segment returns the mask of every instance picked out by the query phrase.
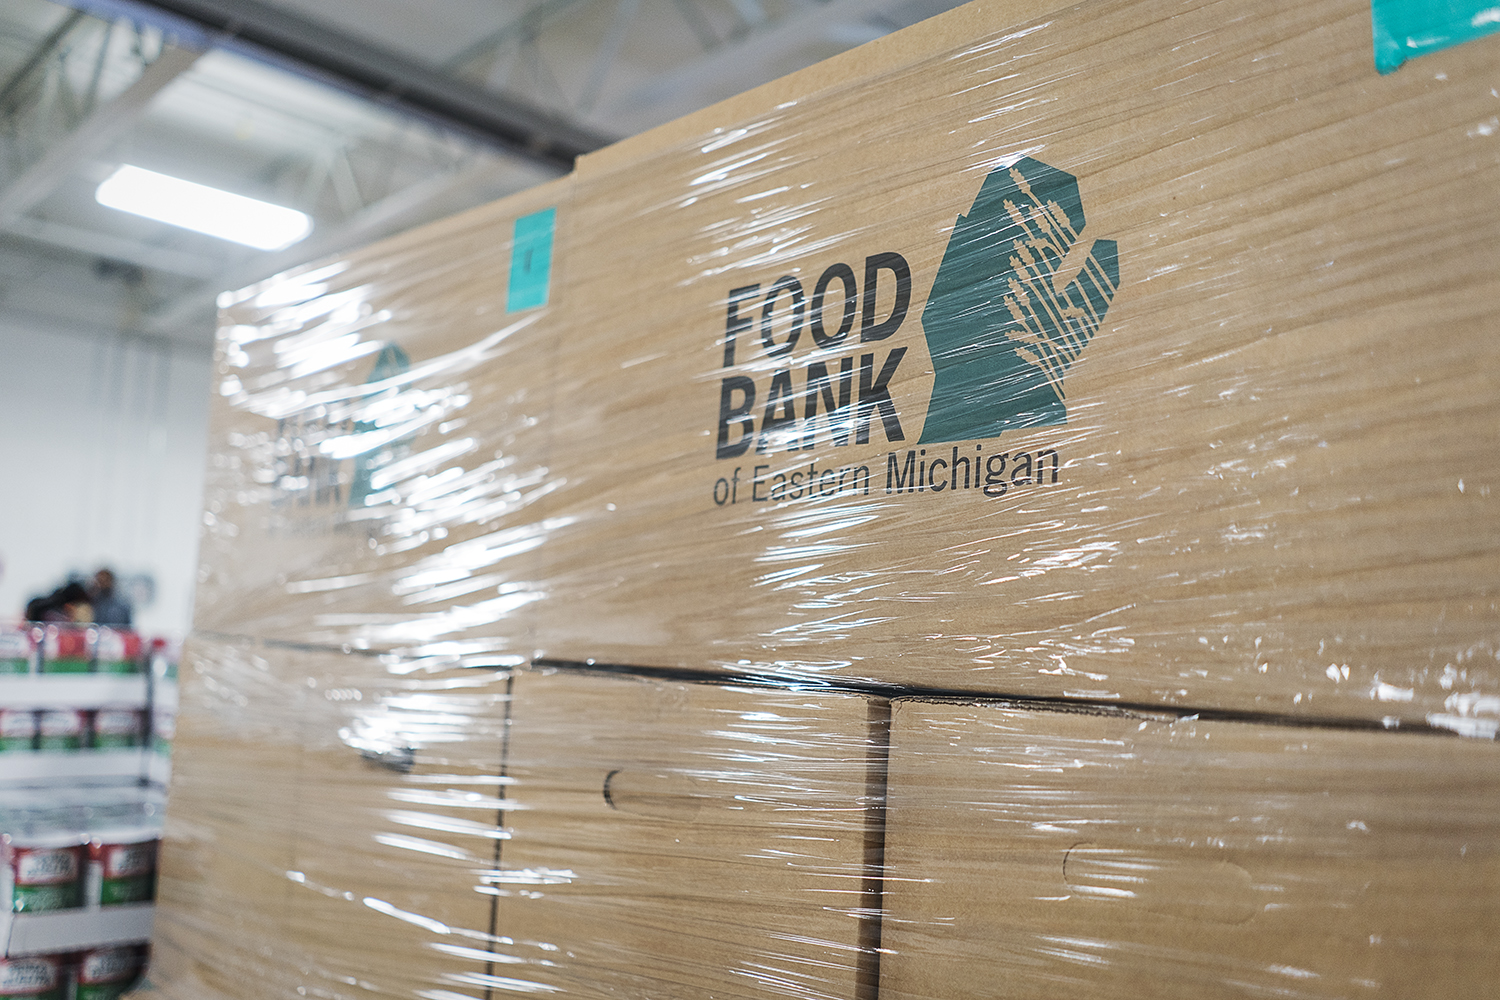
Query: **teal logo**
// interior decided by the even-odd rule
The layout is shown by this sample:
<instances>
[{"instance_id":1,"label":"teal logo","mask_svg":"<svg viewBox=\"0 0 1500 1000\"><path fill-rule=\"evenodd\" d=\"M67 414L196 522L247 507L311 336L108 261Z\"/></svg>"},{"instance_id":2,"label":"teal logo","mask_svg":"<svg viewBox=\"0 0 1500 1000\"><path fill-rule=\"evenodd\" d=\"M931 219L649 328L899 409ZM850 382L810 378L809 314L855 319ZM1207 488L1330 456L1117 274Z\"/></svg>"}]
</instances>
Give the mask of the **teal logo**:
<instances>
[{"instance_id":1,"label":"teal logo","mask_svg":"<svg viewBox=\"0 0 1500 1000\"><path fill-rule=\"evenodd\" d=\"M364 506L368 496L378 491L373 482L374 475L378 469L405 455L409 450L410 436L384 447L363 451L355 457L353 480L350 485L348 504L353 507ZM387 343L380 350L366 384L381 383L410 371L410 360L405 351L395 343ZM376 422L368 420L356 421L353 430L356 435L369 435L380 429ZM388 394L397 395L398 390ZM375 393L365 398L372 399Z\"/></svg>"},{"instance_id":2,"label":"teal logo","mask_svg":"<svg viewBox=\"0 0 1500 1000\"><path fill-rule=\"evenodd\" d=\"M1119 284L1117 242L1095 239L1080 262L1086 221L1076 178L1030 157L990 172L968 213L958 218L921 318L935 374L932 396L919 444L994 438L1009 430L1067 423L1064 378L1100 326Z\"/></svg>"}]
</instances>

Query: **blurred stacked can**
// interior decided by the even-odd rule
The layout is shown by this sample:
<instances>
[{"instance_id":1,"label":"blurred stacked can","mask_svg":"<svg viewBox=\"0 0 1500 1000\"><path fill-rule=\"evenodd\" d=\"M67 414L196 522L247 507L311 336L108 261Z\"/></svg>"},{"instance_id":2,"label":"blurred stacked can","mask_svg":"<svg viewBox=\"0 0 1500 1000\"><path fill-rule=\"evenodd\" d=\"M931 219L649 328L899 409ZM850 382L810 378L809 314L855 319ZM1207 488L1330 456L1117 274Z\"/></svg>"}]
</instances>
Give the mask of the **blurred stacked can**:
<instances>
[{"instance_id":1,"label":"blurred stacked can","mask_svg":"<svg viewBox=\"0 0 1500 1000\"><path fill-rule=\"evenodd\" d=\"M128 707L106 707L93 712L91 746L95 749L123 749L140 747L143 742L143 714L140 710Z\"/></svg>"},{"instance_id":2,"label":"blurred stacked can","mask_svg":"<svg viewBox=\"0 0 1500 1000\"><path fill-rule=\"evenodd\" d=\"M30 626L0 626L0 675L11 674L29 674L35 669L37 645L36 629Z\"/></svg>"},{"instance_id":3,"label":"blurred stacked can","mask_svg":"<svg viewBox=\"0 0 1500 1000\"><path fill-rule=\"evenodd\" d=\"M10 958L0 958L0 1000L64 1000L66 987L65 956L47 955Z\"/></svg>"},{"instance_id":4,"label":"blurred stacked can","mask_svg":"<svg viewBox=\"0 0 1500 1000\"><path fill-rule=\"evenodd\" d=\"M0 708L0 753L34 750L38 731L36 713L28 709L10 709Z\"/></svg>"},{"instance_id":5,"label":"blurred stacked can","mask_svg":"<svg viewBox=\"0 0 1500 1000\"><path fill-rule=\"evenodd\" d=\"M100 835L93 838L88 847L89 862L86 894L89 905L110 906L150 901L154 898L159 837L153 829Z\"/></svg>"},{"instance_id":6,"label":"blurred stacked can","mask_svg":"<svg viewBox=\"0 0 1500 1000\"><path fill-rule=\"evenodd\" d=\"M75 908L82 906L85 847L73 834L55 833L22 838L11 834L0 835L4 848L6 895L9 900L8 909L14 913L41 912Z\"/></svg>"},{"instance_id":7,"label":"blurred stacked can","mask_svg":"<svg viewBox=\"0 0 1500 1000\"><path fill-rule=\"evenodd\" d=\"M42 710L38 715L38 733L36 747L42 751L75 751L83 748L85 740L85 720L83 711L71 709Z\"/></svg>"},{"instance_id":8,"label":"blurred stacked can","mask_svg":"<svg viewBox=\"0 0 1500 1000\"><path fill-rule=\"evenodd\" d=\"M135 986L143 973L148 953L148 945L138 943L73 953L47 954L0 959L0 1000L114 1000Z\"/></svg>"},{"instance_id":9,"label":"blurred stacked can","mask_svg":"<svg viewBox=\"0 0 1500 1000\"><path fill-rule=\"evenodd\" d=\"M140 673L142 667L143 644L140 636L134 632L102 627L97 629L94 652L94 668L97 673L126 674Z\"/></svg>"},{"instance_id":10,"label":"blurred stacked can","mask_svg":"<svg viewBox=\"0 0 1500 1000\"><path fill-rule=\"evenodd\" d=\"M40 666L43 673L87 673L91 671L98 630L88 627L61 625L46 625L43 631Z\"/></svg>"},{"instance_id":11,"label":"blurred stacked can","mask_svg":"<svg viewBox=\"0 0 1500 1000\"><path fill-rule=\"evenodd\" d=\"M0 835L4 848L4 892L0 899L12 913L30 913L82 908L95 908L146 902L154 898L160 832L150 827L112 829L91 834L60 832Z\"/></svg>"},{"instance_id":12,"label":"blurred stacked can","mask_svg":"<svg viewBox=\"0 0 1500 1000\"><path fill-rule=\"evenodd\" d=\"M91 950L80 954L72 970L76 985L75 1000L114 1000L135 986L144 971L149 948L143 943Z\"/></svg>"}]
</instances>

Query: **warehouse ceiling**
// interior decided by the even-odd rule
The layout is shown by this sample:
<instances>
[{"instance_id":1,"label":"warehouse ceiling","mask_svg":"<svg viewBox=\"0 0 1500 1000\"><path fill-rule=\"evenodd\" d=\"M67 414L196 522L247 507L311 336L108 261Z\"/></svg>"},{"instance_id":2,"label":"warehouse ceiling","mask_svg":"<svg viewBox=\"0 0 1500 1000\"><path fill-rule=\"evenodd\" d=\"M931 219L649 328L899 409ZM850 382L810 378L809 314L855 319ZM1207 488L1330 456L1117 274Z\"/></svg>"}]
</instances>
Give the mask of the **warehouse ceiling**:
<instances>
[{"instance_id":1,"label":"warehouse ceiling","mask_svg":"<svg viewBox=\"0 0 1500 1000\"><path fill-rule=\"evenodd\" d=\"M451 0L436 5L383 0L76 0L76 9L41 0L6 0L0 7L0 323L163 340L205 352L211 344L217 293L533 185L565 170L575 154L651 127L957 5L949 0ZM285 250L263 251L102 206L95 197L99 185L125 164L300 210L311 217L311 235Z\"/></svg>"}]
</instances>

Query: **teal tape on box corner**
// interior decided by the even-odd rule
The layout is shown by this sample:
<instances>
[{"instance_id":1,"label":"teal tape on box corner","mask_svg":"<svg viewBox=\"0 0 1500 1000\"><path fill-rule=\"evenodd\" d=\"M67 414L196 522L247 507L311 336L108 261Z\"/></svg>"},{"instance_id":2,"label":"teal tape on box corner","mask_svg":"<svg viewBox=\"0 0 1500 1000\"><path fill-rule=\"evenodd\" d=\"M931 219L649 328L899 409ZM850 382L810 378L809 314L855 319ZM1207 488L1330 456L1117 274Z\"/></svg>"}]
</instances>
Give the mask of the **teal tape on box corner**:
<instances>
[{"instance_id":1,"label":"teal tape on box corner","mask_svg":"<svg viewBox=\"0 0 1500 1000\"><path fill-rule=\"evenodd\" d=\"M1500 30L1500 0L1372 0L1371 7L1375 65L1381 74L1393 72L1411 58L1466 42Z\"/></svg>"},{"instance_id":2,"label":"teal tape on box corner","mask_svg":"<svg viewBox=\"0 0 1500 1000\"><path fill-rule=\"evenodd\" d=\"M551 207L539 212L516 218L513 230L513 245L506 306L506 312L511 313L546 305L548 301L556 212L556 207Z\"/></svg>"}]
</instances>

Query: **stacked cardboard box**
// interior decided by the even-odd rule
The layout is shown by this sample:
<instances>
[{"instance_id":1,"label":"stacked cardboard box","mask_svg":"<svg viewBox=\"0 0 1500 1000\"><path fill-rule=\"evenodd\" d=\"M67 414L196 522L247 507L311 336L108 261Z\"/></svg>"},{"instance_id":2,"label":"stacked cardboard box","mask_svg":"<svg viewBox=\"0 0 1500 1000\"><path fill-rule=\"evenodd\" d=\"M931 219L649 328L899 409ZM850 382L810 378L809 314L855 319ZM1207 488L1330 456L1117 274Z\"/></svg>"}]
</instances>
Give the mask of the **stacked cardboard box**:
<instances>
[{"instance_id":1,"label":"stacked cardboard box","mask_svg":"<svg viewBox=\"0 0 1500 1000\"><path fill-rule=\"evenodd\" d=\"M536 507L551 485L545 463L548 412L552 408L551 354L563 331L567 256L555 240L556 219L569 217L572 183L567 177L383 244L378 251L316 265L241 293L223 312L218 347L218 370L195 627L198 631L378 650L483 633L534 598L536 567L526 558L547 530ZM508 649L523 651L522 634L511 630ZM502 656L507 642L489 642L479 647Z\"/></svg>"},{"instance_id":2,"label":"stacked cardboard box","mask_svg":"<svg viewBox=\"0 0 1500 1000\"><path fill-rule=\"evenodd\" d=\"M1500 974L1500 959L1492 945L1500 880L1500 792L1492 744L1391 733L1167 719L1123 712L1062 714L991 705L898 702L893 712L881 994L891 999L1000 993L1032 997L1192 997L1233 995L1442 997L1468 995Z\"/></svg>"},{"instance_id":3,"label":"stacked cardboard box","mask_svg":"<svg viewBox=\"0 0 1500 1000\"><path fill-rule=\"evenodd\" d=\"M944 689L1413 721L1462 713L1465 694L1494 692L1500 680L1494 488L1500 485L1497 345L1489 330L1500 252L1492 40L1458 48L1383 78L1370 66L1368 5L1352 0L1259 4L1113 0L1009 21L977 3L847 58L848 78L796 78L582 160L576 182L578 308L558 374L570 404L555 411L553 474L568 483L568 525L546 562L555 600L538 605L537 643L544 657L820 675Z\"/></svg>"},{"instance_id":4,"label":"stacked cardboard box","mask_svg":"<svg viewBox=\"0 0 1500 1000\"><path fill-rule=\"evenodd\" d=\"M545 658L894 683L913 687L1490 727L1498 716L1474 711L1500 683L1492 498L1500 436L1488 311L1497 289L1493 40L1470 43L1383 78L1370 67L1368 10L1353 0L1238 6L1173 0L1108 0L1035 18L1012 6L976 4L582 160L576 176L371 250L255 288L227 311L200 628L421 653L449 641ZM517 224L550 212L548 299L515 307L506 298Z\"/></svg>"},{"instance_id":5,"label":"stacked cardboard box","mask_svg":"<svg viewBox=\"0 0 1500 1000\"><path fill-rule=\"evenodd\" d=\"M762 691L639 678L529 672L517 676L472 668L438 671L371 656L199 641L188 663L205 683L188 708L180 738L192 749L176 782L162 881L156 982L170 993L207 998L282 994L476 997L498 991L584 995L873 996L878 972L864 938L878 921L868 855L879 841L867 805L884 790L866 767L872 732L882 740L886 718L859 696L824 692Z\"/></svg>"},{"instance_id":6,"label":"stacked cardboard box","mask_svg":"<svg viewBox=\"0 0 1500 1000\"><path fill-rule=\"evenodd\" d=\"M934 996L1013 989L1026 995L1459 994L1492 980L1500 786L1493 744L1443 735L1492 736L1500 722L1500 526L1490 509L1500 470L1500 353L1487 319L1500 287L1500 123L1492 38L1426 57L1386 78L1371 67L1369 8L1354 0L1244 5L1196 0L1100 0L1042 15L1019 2L977 3L589 157L566 180L245 292L225 309L200 611L163 872L162 988L182 997L375 993L440 1000L519 992L622 996Z\"/></svg>"}]
</instances>

